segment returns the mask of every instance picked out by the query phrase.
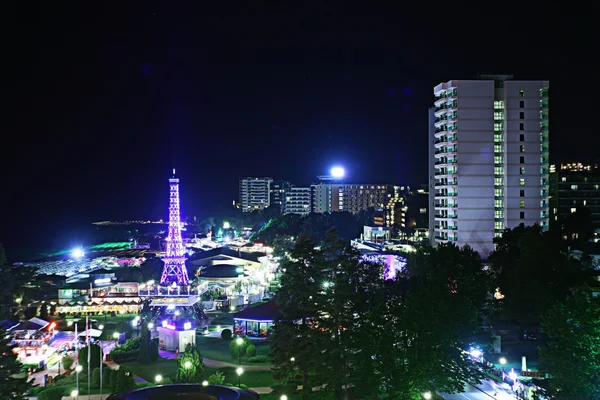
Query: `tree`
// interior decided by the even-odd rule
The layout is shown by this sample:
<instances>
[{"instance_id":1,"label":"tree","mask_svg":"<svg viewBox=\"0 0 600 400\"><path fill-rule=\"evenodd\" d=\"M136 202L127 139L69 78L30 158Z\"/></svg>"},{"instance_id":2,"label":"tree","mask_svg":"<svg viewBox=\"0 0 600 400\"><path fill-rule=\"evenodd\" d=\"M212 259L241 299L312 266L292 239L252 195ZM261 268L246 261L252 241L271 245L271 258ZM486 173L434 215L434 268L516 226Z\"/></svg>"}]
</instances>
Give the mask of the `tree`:
<instances>
[{"instance_id":1,"label":"tree","mask_svg":"<svg viewBox=\"0 0 600 400\"><path fill-rule=\"evenodd\" d=\"M33 386L33 382L27 382L27 375L21 373L21 365L16 356L12 350L14 346L10 345L10 337L5 330L0 330L0 383L0 399L21 400L26 399L25 395Z\"/></svg>"},{"instance_id":2,"label":"tree","mask_svg":"<svg viewBox=\"0 0 600 400\"><path fill-rule=\"evenodd\" d=\"M8 264L4 248L0 242L0 282L3 282L0 286L0 320L8 319L14 316L15 299L20 298L19 307L22 303L25 307L29 302L28 294L26 284L35 279L38 269L34 267L22 266L12 266Z\"/></svg>"},{"instance_id":3,"label":"tree","mask_svg":"<svg viewBox=\"0 0 600 400\"><path fill-rule=\"evenodd\" d=\"M555 304L565 299L573 288L585 285L590 276L590 271L578 261L568 256L564 248L563 241L551 232L543 232L539 225L523 227L518 227L511 230L505 230L502 237L494 240L496 247L489 257L489 261L498 286L505 297L502 301L504 310L512 319L530 318L537 322L541 315Z\"/></svg>"},{"instance_id":4,"label":"tree","mask_svg":"<svg viewBox=\"0 0 600 400\"><path fill-rule=\"evenodd\" d=\"M98 368L94 368L92 372L91 378L91 382L92 386L97 387L99 387L100 383L100 369Z\"/></svg>"},{"instance_id":5,"label":"tree","mask_svg":"<svg viewBox=\"0 0 600 400\"><path fill-rule=\"evenodd\" d=\"M185 351L181 357L177 359L178 365L175 381L177 383L201 383L204 378L204 366L202 358L197 347L191 344L187 344Z\"/></svg>"},{"instance_id":6,"label":"tree","mask_svg":"<svg viewBox=\"0 0 600 400\"><path fill-rule=\"evenodd\" d=\"M209 376L208 379L208 383L211 385L221 385L224 383L225 377L223 373L219 371L218 371L214 374Z\"/></svg>"},{"instance_id":7,"label":"tree","mask_svg":"<svg viewBox=\"0 0 600 400\"><path fill-rule=\"evenodd\" d=\"M49 315L48 310L48 305L44 302L43 301L40 305L39 310L39 315L41 319L46 320L47 320Z\"/></svg>"},{"instance_id":8,"label":"tree","mask_svg":"<svg viewBox=\"0 0 600 400\"><path fill-rule=\"evenodd\" d=\"M138 357L138 361L145 364L148 364L152 362L151 343L151 338L150 332L147 327L147 325L142 323L142 327L140 333L140 347Z\"/></svg>"},{"instance_id":9,"label":"tree","mask_svg":"<svg viewBox=\"0 0 600 400\"><path fill-rule=\"evenodd\" d=\"M61 362L62 366L65 371L69 371L73 365L74 364L74 360L72 358L68 357L63 357L62 361Z\"/></svg>"},{"instance_id":10,"label":"tree","mask_svg":"<svg viewBox=\"0 0 600 400\"><path fill-rule=\"evenodd\" d=\"M95 344L89 344L91 345L82 348L79 352L79 363L86 371L88 368L88 347L90 350L90 367L92 370L98 366L98 368L103 357L102 349L99 345Z\"/></svg>"},{"instance_id":11,"label":"tree","mask_svg":"<svg viewBox=\"0 0 600 400\"><path fill-rule=\"evenodd\" d=\"M600 399L600 299L591 297L584 289L579 289L564 301L553 306L542 318L542 330L548 339L548 344L540 349L540 359L541 369L551 375L549 393L559 399L570 399L575 398L583 400Z\"/></svg>"},{"instance_id":12,"label":"tree","mask_svg":"<svg viewBox=\"0 0 600 400\"><path fill-rule=\"evenodd\" d=\"M114 393L119 393L126 392L135 388L136 386L135 377L132 371L128 367L124 366L120 366L118 370L114 370L111 374L110 380L111 384L111 391Z\"/></svg>"}]
</instances>

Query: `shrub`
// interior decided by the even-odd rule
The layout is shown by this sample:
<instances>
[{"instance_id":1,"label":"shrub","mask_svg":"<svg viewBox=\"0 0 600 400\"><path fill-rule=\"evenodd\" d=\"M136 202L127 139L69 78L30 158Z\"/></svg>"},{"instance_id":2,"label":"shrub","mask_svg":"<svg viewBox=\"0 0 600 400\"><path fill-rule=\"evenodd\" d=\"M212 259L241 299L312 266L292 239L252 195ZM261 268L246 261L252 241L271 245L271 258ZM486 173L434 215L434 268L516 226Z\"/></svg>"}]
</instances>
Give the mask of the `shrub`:
<instances>
[{"instance_id":1,"label":"shrub","mask_svg":"<svg viewBox=\"0 0 600 400\"><path fill-rule=\"evenodd\" d=\"M228 341L232 339L232 331L229 329L223 329L221 333L221 339L224 340Z\"/></svg>"},{"instance_id":2,"label":"shrub","mask_svg":"<svg viewBox=\"0 0 600 400\"><path fill-rule=\"evenodd\" d=\"M256 348L254 344L251 344L246 347L246 357L252 357L256 356Z\"/></svg>"},{"instance_id":3,"label":"shrub","mask_svg":"<svg viewBox=\"0 0 600 400\"><path fill-rule=\"evenodd\" d=\"M110 354L110 358L116 363L120 363L128 361L133 361L137 360L139 352L139 350L125 351L118 349L114 349Z\"/></svg>"},{"instance_id":4,"label":"shrub","mask_svg":"<svg viewBox=\"0 0 600 400\"><path fill-rule=\"evenodd\" d=\"M65 371L67 371L71 369L73 365L74 361L72 358L68 357L64 357L62 360L61 364Z\"/></svg>"},{"instance_id":5,"label":"shrub","mask_svg":"<svg viewBox=\"0 0 600 400\"><path fill-rule=\"evenodd\" d=\"M214 374L209 376L208 379L208 383L212 385L222 385L224 382L225 377L224 374L218 371Z\"/></svg>"},{"instance_id":6,"label":"shrub","mask_svg":"<svg viewBox=\"0 0 600 400\"><path fill-rule=\"evenodd\" d=\"M248 388L248 386L244 384L239 384L239 386L242 390L243 389L247 390Z\"/></svg>"},{"instance_id":7,"label":"shrub","mask_svg":"<svg viewBox=\"0 0 600 400\"><path fill-rule=\"evenodd\" d=\"M156 338L150 341L150 359L152 363L158 360L159 358L159 342L158 338Z\"/></svg>"},{"instance_id":8,"label":"shrub","mask_svg":"<svg viewBox=\"0 0 600 400\"><path fill-rule=\"evenodd\" d=\"M112 373L111 378L111 389L113 393L119 393L128 391L135 388L136 386L135 378L133 373L128 367L124 366L120 366L119 369Z\"/></svg>"},{"instance_id":9,"label":"shrub","mask_svg":"<svg viewBox=\"0 0 600 400\"><path fill-rule=\"evenodd\" d=\"M41 391L38 395L38 399L41 400L61 400L64 394L64 387L50 387L45 390Z\"/></svg>"},{"instance_id":10,"label":"shrub","mask_svg":"<svg viewBox=\"0 0 600 400\"><path fill-rule=\"evenodd\" d=\"M103 386L108 387L110 387L111 382L112 370L107 366L103 368L102 374Z\"/></svg>"},{"instance_id":11,"label":"shrub","mask_svg":"<svg viewBox=\"0 0 600 400\"><path fill-rule=\"evenodd\" d=\"M100 369L98 368L96 368L92 370L91 381L92 386L99 387L100 383Z\"/></svg>"},{"instance_id":12,"label":"shrub","mask_svg":"<svg viewBox=\"0 0 600 400\"><path fill-rule=\"evenodd\" d=\"M257 363L268 362L270 358L264 355L258 355L256 356L248 357L247 360L247 362L252 363Z\"/></svg>"}]
</instances>

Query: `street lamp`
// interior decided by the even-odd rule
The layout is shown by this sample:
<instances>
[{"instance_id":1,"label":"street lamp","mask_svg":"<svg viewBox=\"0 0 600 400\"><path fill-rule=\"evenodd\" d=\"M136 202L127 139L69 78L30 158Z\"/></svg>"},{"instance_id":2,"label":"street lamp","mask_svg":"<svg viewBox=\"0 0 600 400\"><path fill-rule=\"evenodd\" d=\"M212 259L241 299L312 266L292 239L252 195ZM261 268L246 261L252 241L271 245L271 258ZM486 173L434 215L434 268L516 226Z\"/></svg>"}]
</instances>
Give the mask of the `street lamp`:
<instances>
[{"instance_id":1,"label":"street lamp","mask_svg":"<svg viewBox=\"0 0 600 400\"><path fill-rule=\"evenodd\" d=\"M75 370L76 370L77 373L81 372L83 369L84 368L80 365L77 365Z\"/></svg>"},{"instance_id":2,"label":"street lamp","mask_svg":"<svg viewBox=\"0 0 600 400\"><path fill-rule=\"evenodd\" d=\"M432 399L432 394L429 392L427 392L423 394L424 399L428 400Z\"/></svg>"},{"instance_id":3,"label":"street lamp","mask_svg":"<svg viewBox=\"0 0 600 400\"><path fill-rule=\"evenodd\" d=\"M99 330L103 330L104 329L104 325L100 324L98 327Z\"/></svg>"},{"instance_id":4,"label":"street lamp","mask_svg":"<svg viewBox=\"0 0 600 400\"><path fill-rule=\"evenodd\" d=\"M77 398L78 396L78 390L72 390L70 394L72 396L70 397Z\"/></svg>"},{"instance_id":5,"label":"street lamp","mask_svg":"<svg viewBox=\"0 0 600 400\"><path fill-rule=\"evenodd\" d=\"M239 367L236 370L236 372L238 376L238 387L241 387L241 375L242 375L244 371L243 368Z\"/></svg>"},{"instance_id":6,"label":"street lamp","mask_svg":"<svg viewBox=\"0 0 600 400\"><path fill-rule=\"evenodd\" d=\"M117 332L114 332L113 334L113 338L116 340L118 340L120 336L121 335Z\"/></svg>"},{"instance_id":7,"label":"street lamp","mask_svg":"<svg viewBox=\"0 0 600 400\"><path fill-rule=\"evenodd\" d=\"M205 379L202 383L202 386L208 386L209 384L210 383L206 380Z\"/></svg>"},{"instance_id":8,"label":"street lamp","mask_svg":"<svg viewBox=\"0 0 600 400\"><path fill-rule=\"evenodd\" d=\"M190 361L185 361L184 366L185 369L187 369L191 368L192 364Z\"/></svg>"},{"instance_id":9,"label":"street lamp","mask_svg":"<svg viewBox=\"0 0 600 400\"><path fill-rule=\"evenodd\" d=\"M238 346L238 363L241 364L241 346L242 346L244 342L243 338L239 337L236 339L236 343Z\"/></svg>"},{"instance_id":10,"label":"street lamp","mask_svg":"<svg viewBox=\"0 0 600 400\"><path fill-rule=\"evenodd\" d=\"M288 400L288 397L286 395L282 395L280 398L280 400Z\"/></svg>"},{"instance_id":11,"label":"street lamp","mask_svg":"<svg viewBox=\"0 0 600 400\"><path fill-rule=\"evenodd\" d=\"M148 329L150 329L150 330L154 328L154 323L151 322L147 324Z\"/></svg>"},{"instance_id":12,"label":"street lamp","mask_svg":"<svg viewBox=\"0 0 600 400\"><path fill-rule=\"evenodd\" d=\"M506 358L503 357L499 359L499 363L502 365L505 365L507 362Z\"/></svg>"},{"instance_id":13,"label":"street lamp","mask_svg":"<svg viewBox=\"0 0 600 400\"><path fill-rule=\"evenodd\" d=\"M291 357L290 360L291 362L295 362L295 357Z\"/></svg>"},{"instance_id":14,"label":"street lamp","mask_svg":"<svg viewBox=\"0 0 600 400\"><path fill-rule=\"evenodd\" d=\"M160 383L161 382L163 378L162 375L159 374L155 376L155 381L156 383Z\"/></svg>"}]
</instances>

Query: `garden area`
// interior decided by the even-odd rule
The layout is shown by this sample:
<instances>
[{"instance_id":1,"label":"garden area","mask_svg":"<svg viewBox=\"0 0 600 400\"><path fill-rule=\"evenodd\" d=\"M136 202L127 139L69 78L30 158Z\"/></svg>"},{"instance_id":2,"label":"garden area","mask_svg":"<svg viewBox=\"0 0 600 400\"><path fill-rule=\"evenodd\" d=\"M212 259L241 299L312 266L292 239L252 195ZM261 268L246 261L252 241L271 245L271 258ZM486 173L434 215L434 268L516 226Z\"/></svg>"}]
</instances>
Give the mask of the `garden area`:
<instances>
[{"instance_id":1,"label":"garden area","mask_svg":"<svg viewBox=\"0 0 600 400\"><path fill-rule=\"evenodd\" d=\"M204 358L236 364L238 364L239 356L235 351L233 355L230 346L236 346L235 339L231 340L225 340L218 338L196 335L196 341L197 345ZM267 343L261 342L251 342L254 346L255 350L252 354L242 354L242 365L270 365L269 357L270 353L270 347Z\"/></svg>"}]
</instances>

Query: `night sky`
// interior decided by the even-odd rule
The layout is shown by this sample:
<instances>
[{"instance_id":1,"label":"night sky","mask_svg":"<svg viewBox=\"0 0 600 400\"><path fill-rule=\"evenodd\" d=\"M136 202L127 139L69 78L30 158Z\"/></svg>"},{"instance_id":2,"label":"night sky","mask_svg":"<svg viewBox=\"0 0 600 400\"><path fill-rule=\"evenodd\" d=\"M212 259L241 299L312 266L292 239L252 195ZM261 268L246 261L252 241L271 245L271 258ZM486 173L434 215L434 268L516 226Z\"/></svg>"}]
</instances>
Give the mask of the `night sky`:
<instances>
[{"instance_id":1,"label":"night sky","mask_svg":"<svg viewBox=\"0 0 600 400\"><path fill-rule=\"evenodd\" d=\"M21 4L12 24L9 62L15 72L5 76L13 88L8 116L12 126L2 137L3 190L0 239L7 247L23 245L23 241L46 244L49 236L69 236L69 227L98 220L167 217L168 181L171 168L176 167L182 180L182 207L184 215L201 215L229 205L236 198L240 176L269 176L307 185L334 164L345 165L352 181L415 184L426 182L427 108L433 103L432 87L445 80L474 78L477 73L511 73L522 79L546 79L551 81L551 157L553 162L599 158L600 132L594 127L595 77L598 70L594 9L582 7L574 11L553 9L545 1L543 8L529 9L494 3L497 8L465 9L423 2L424 8L416 11L413 6L381 8L361 1L358 7L343 1L256 1L210 2L224 6L216 10L200 0L175 9L171 2L47 2ZM570 17L571 11L587 17Z\"/></svg>"}]
</instances>

